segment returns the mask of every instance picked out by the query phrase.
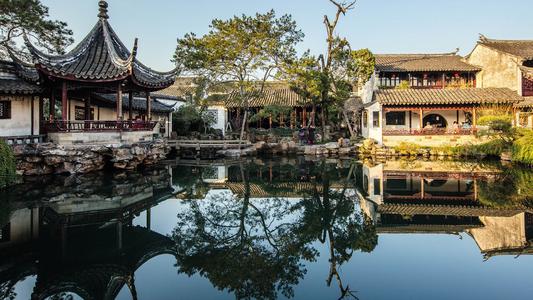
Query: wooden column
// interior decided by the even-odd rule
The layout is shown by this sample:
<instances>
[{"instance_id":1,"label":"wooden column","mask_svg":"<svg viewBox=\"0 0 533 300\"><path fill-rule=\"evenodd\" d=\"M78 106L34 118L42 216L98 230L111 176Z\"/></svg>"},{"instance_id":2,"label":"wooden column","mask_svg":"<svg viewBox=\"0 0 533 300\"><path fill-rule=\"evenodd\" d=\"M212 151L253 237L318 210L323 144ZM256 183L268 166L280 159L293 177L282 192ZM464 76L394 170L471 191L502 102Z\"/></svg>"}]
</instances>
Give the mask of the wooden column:
<instances>
[{"instance_id":1,"label":"wooden column","mask_svg":"<svg viewBox=\"0 0 533 300\"><path fill-rule=\"evenodd\" d=\"M412 112L410 109L409 114L409 129L411 133L412 127Z\"/></svg>"},{"instance_id":2,"label":"wooden column","mask_svg":"<svg viewBox=\"0 0 533 300\"><path fill-rule=\"evenodd\" d=\"M123 119L122 108L122 85L120 82L117 87L116 102L117 121L121 121Z\"/></svg>"},{"instance_id":3,"label":"wooden column","mask_svg":"<svg viewBox=\"0 0 533 300\"><path fill-rule=\"evenodd\" d=\"M62 104L62 119L63 121L67 121L68 111L68 99L67 82L65 81L63 81L62 86L62 92L61 96Z\"/></svg>"},{"instance_id":4,"label":"wooden column","mask_svg":"<svg viewBox=\"0 0 533 300\"><path fill-rule=\"evenodd\" d=\"M51 123L54 121L55 117L55 101L56 103L55 94L55 90L52 90L50 95L49 104L49 122Z\"/></svg>"},{"instance_id":5,"label":"wooden column","mask_svg":"<svg viewBox=\"0 0 533 300\"><path fill-rule=\"evenodd\" d=\"M31 135L34 135L34 125L35 115L34 111L35 107L34 108L35 97L31 97Z\"/></svg>"},{"instance_id":6,"label":"wooden column","mask_svg":"<svg viewBox=\"0 0 533 300\"><path fill-rule=\"evenodd\" d=\"M44 118L44 99L42 95L39 98L39 134L43 133L42 132L42 126Z\"/></svg>"},{"instance_id":7,"label":"wooden column","mask_svg":"<svg viewBox=\"0 0 533 300\"><path fill-rule=\"evenodd\" d=\"M147 121L150 121L151 119L151 99L150 92L147 91L146 94L146 104L147 112L146 117L147 115Z\"/></svg>"},{"instance_id":8,"label":"wooden column","mask_svg":"<svg viewBox=\"0 0 533 300\"><path fill-rule=\"evenodd\" d=\"M423 119L423 110L421 107L419 110L419 118L420 126L419 124L420 129L423 129L424 128Z\"/></svg>"},{"instance_id":9,"label":"wooden column","mask_svg":"<svg viewBox=\"0 0 533 300\"><path fill-rule=\"evenodd\" d=\"M272 116L270 113L269 118L269 129L272 129Z\"/></svg>"},{"instance_id":10,"label":"wooden column","mask_svg":"<svg viewBox=\"0 0 533 300\"><path fill-rule=\"evenodd\" d=\"M472 114L473 121L472 119L473 124L471 125L473 125L473 129L476 129L477 123L477 111L475 107L473 107L473 114L472 112L473 116Z\"/></svg>"},{"instance_id":11,"label":"wooden column","mask_svg":"<svg viewBox=\"0 0 533 300\"><path fill-rule=\"evenodd\" d=\"M84 119L87 120L91 120L91 95L92 94L88 93L85 100L85 106Z\"/></svg>"},{"instance_id":12,"label":"wooden column","mask_svg":"<svg viewBox=\"0 0 533 300\"><path fill-rule=\"evenodd\" d=\"M307 115L307 108L305 107L303 107L302 117L302 121L303 127L306 127L307 125L307 118L306 113Z\"/></svg>"},{"instance_id":13,"label":"wooden column","mask_svg":"<svg viewBox=\"0 0 533 300\"><path fill-rule=\"evenodd\" d=\"M130 91L128 96L129 96L128 114L128 118L129 120L133 120L133 93L134 92Z\"/></svg>"},{"instance_id":14,"label":"wooden column","mask_svg":"<svg viewBox=\"0 0 533 300\"><path fill-rule=\"evenodd\" d=\"M425 192L424 179L421 175L420 179L421 181L421 198L424 199L425 197Z\"/></svg>"}]
</instances>

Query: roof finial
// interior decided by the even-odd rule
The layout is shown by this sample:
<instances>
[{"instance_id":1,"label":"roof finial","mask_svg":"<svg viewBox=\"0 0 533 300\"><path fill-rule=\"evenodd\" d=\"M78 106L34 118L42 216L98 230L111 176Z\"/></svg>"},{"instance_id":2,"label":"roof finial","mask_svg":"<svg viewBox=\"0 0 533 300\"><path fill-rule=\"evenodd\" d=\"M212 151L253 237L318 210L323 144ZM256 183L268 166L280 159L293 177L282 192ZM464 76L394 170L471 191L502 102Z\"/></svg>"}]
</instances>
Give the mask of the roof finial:
<instances>
[{"instance_id":1,"label":"roof finial","mask_svg":"<svg viewBox=\"0 0 533 300\"><path fill-rule=\"evenodd\" d=\"M480 33L479 36L479 41L482 42L487 42L488 40L488 38L484 35Z\"/></svg>"},{"instance_id":2,"label":"roof finial","mask_svg":"<svg viewBox=\"0 0 533 300\"><path fill-rule=\"evenodd\" d=\"M109 17L107 13L108 11L108 4L106 1L102 0L100 1L99 2L99 12L98 17L101 19L105 19L106 21Z\"/></svg>"}]
</instances>

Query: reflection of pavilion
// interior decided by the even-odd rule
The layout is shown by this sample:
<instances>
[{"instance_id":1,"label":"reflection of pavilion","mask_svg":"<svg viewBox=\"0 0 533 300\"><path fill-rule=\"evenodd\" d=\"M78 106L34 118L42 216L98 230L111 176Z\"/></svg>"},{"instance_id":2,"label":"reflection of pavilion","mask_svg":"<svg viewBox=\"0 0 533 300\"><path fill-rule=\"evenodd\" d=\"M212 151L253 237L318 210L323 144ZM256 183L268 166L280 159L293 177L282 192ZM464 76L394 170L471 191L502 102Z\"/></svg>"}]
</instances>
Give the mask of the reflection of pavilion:
<instances>
[{"instance_id":1,"label":"reflection of pavilion","mask_svg":"<svg viewBox=\"0 0 533 300\"><path fill-rule=\"evenodd\" d=\"M364 166L360 196L362 200L361 207L375 222L379 233L434 233L455 234L465 232L472 236L483 253L488 256L509 253L528 253L530 241L533 241L533 215L523 207L496 208L483 205L478 199L478 183L483 180L494 180L498 175L499 171L490 167L462 163L458 164L451 162L413 162L406 166L401 162L389 162L384 164L372 167Z\"/></svg>"},{"instance_id":2,"label":"reflection of pavilion","mask_svg":"<svg viewBox=\"0 0 533 300\"><path fill-rule=\"evenodd\" d=\"M8 292L19 282L28 276L36 276L37 281L33 291L32 299L43 299L63 293L74 293L85 299L114 299L125 285L130 289L131 293L135 298L134 272L147 261L156 256L163 254L174 254L174 243L170 238L150 230L151 217L150 209L172 195L167 170L156 170L142 176L129 176L128 179L112 180L111 189L95 185L85 194L72 192L71 187L65 187L65 192L57 191L52 195L46 195L55 199L50 202L35 202L30 209L23 206L15 207L7 224L3 228L0 246L3 256L0 260L0 292ZM133 219L142 212L146 212L146 227L133 226Z\"/></svg>"}]
</instances>

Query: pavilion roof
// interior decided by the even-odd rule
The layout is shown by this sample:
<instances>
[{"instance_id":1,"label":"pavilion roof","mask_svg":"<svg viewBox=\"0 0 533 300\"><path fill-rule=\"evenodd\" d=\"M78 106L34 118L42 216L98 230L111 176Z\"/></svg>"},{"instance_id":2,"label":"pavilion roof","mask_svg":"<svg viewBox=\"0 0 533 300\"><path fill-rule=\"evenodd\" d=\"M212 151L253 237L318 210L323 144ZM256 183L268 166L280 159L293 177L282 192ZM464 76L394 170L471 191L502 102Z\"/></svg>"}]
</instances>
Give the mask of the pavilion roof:
<instances>
[{"instance_id":1,"label":"pavilion roof","mask_svg":"<svg viewBox=\"0 0 533 300\"><path fill-rule=\"evenodd\" d=\"M155 71L141 63L136 57L137 51L137 39L131 51L123 44L108 22L107 5L106 1L99 1L100 8L99 19L91 31L75 48L65 55L51 55L43 53L34 46L26 36L25 38L27 46L32 56L37 69L49 76L75 81L90 82L112 82L130 79L133 84L141 88L153 90L163 89L173 84L176 74L175 70L165 73Z\"/></svg>"},{"instance_id":2,"label":"pavilion roof","mask_svg":"<svg viewBox=\"0 0 533 300\"><path fill-rule=\"evenodd\" d=\"M31 69L27 69L12 62L4 61L0 61L0 94L10 94L21 95L19 94L30 95L39 94L43 89L35 82L31 81L32 76ZM26 78L30 79L30 80L24 79Z\"/></svg>"},{"instance_id":3,"label":"pavilion roof","mask_svg":"<svg viewBox=\"0 0 533 300\"><path fill-rule=\"evenodd\" d=\"M407 89L403 90L397 89L385 89L379 90L374 93L374 100L386 106L403 105L469 105L492 104L512 104L521 102L525 99L515 92L507 88L466 88L464 89Z\"/></svg>"},{"instance_id":4,"label":"pavilion roof","mask_svg":"<svg viewBox=\"0 0 533 300\"><path fill-rule=\"evenodd\" d=\"M447 53L443 54L375 54L376 60L375 69L379 72L476 72L481 70L477 67L464 62L462 57L454 53Z\"/></svg>"},{"instance_id":5,"label":"pavilion roof","mask_svg":"<svg viewBox=\"0 0 533 300\"><path fill-rule=\"evenodd\" d=\"M517 57L523 60L533 60L533 40L506 40L490 39L482 35L481 34L478 44L494 49L498 51L512 55Z\"/></svg>"}]
</instances>

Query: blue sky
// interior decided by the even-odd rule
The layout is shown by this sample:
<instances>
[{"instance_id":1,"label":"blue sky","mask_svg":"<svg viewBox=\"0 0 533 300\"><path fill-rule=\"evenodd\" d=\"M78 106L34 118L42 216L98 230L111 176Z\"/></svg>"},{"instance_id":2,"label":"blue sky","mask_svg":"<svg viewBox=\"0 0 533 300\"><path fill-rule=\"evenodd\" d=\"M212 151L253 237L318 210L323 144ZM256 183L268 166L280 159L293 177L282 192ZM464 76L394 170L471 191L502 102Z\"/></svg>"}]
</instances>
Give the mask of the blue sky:
<instances>
[{"instance_id":1,"label":"blue sky","mask_svg":"<svg viewBox=\"0 0 533 300\"><path fill-rule=\"evenodd\" d=\"M512 39L533 39L533 19L531 15L533 8L533 0L450 0L438 1L416 0L359 0L355 10L350 12L341 22L337 32L348 39L354 48L368 48L377 53L406 53L449 52L457 48L461 48L461 54L466 54L473 48L480 32L491 38ZM194 32L200 35L206 32L212 18L226 19L236 14L252 14L273 9L280 15L286 13L291 14L306 35L304 42L298 45L299 52L310 49L315 53L320 53L323 49L325 34L324 26L322 22L324 14L334 14L334 7L326 0L108 0L109 6L110 22L126 45L132 45L135 37L139 38L139 58L146 64L161 71L173 68L170 59L174 50L177 38L188 32ZM42 0L50 9L50 17L66 21L74 32L74 37L78 42L90 30L96 21L98 7L97 0Z\"/></svg>"}]
</instances>

